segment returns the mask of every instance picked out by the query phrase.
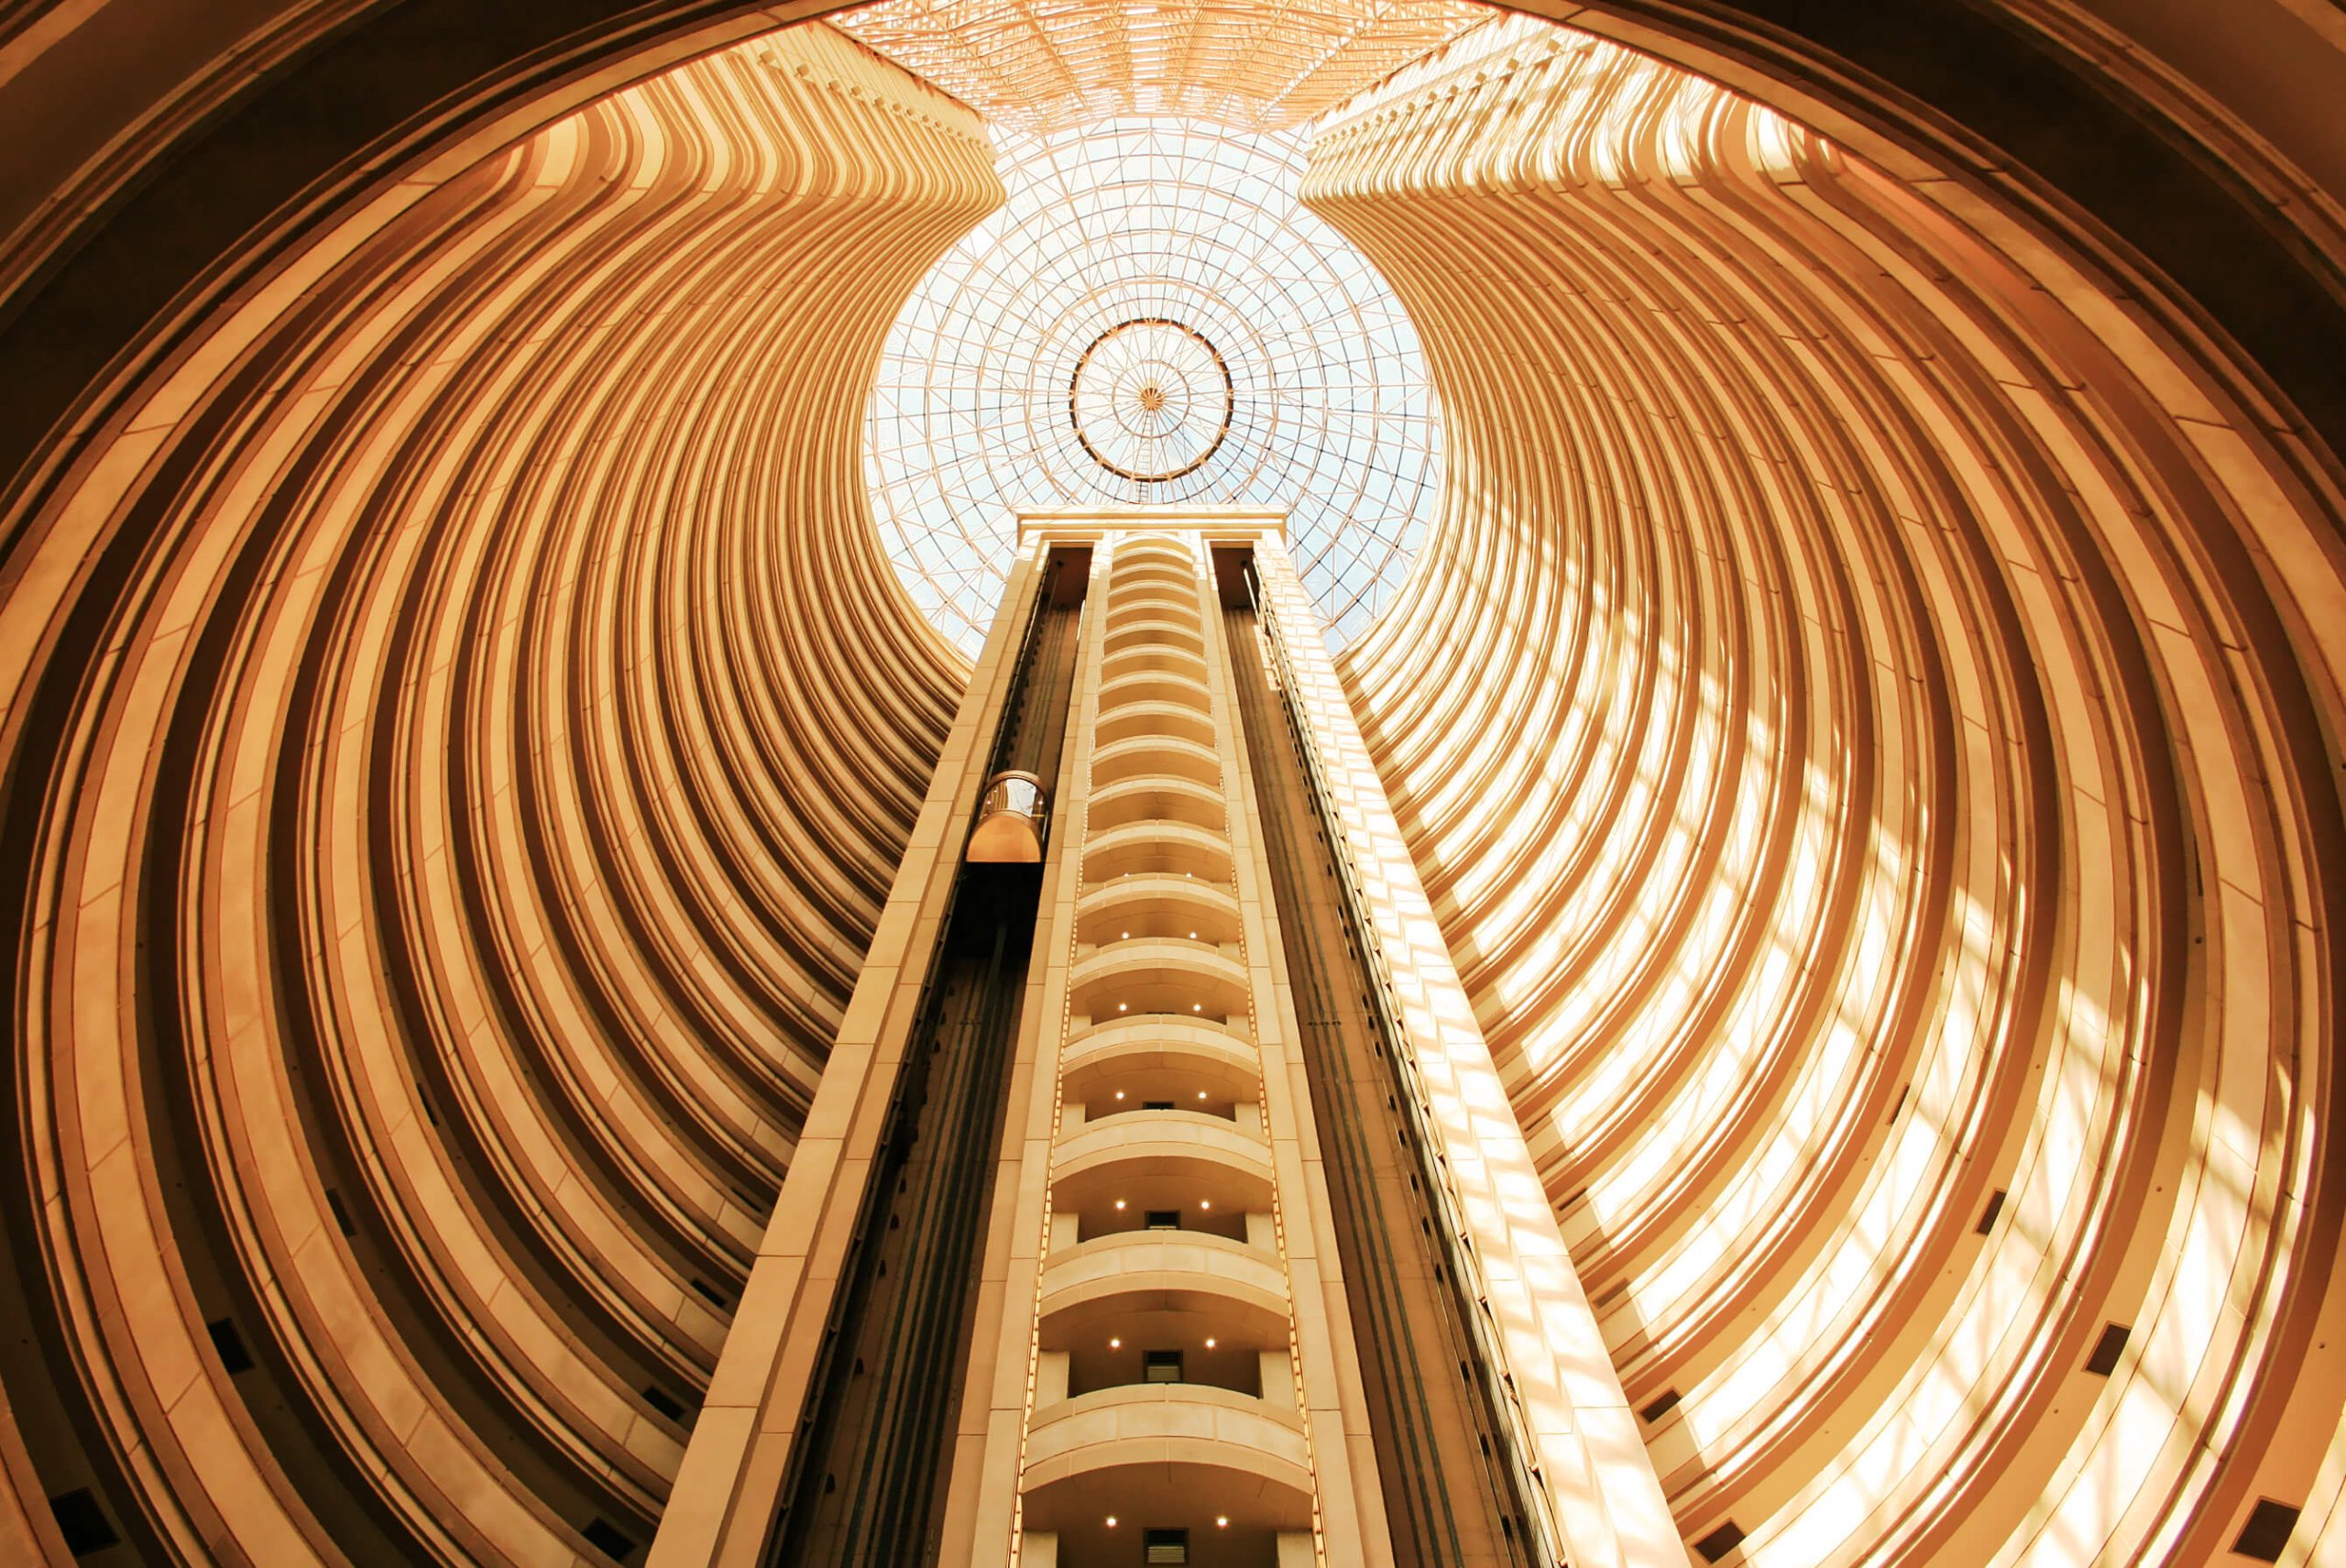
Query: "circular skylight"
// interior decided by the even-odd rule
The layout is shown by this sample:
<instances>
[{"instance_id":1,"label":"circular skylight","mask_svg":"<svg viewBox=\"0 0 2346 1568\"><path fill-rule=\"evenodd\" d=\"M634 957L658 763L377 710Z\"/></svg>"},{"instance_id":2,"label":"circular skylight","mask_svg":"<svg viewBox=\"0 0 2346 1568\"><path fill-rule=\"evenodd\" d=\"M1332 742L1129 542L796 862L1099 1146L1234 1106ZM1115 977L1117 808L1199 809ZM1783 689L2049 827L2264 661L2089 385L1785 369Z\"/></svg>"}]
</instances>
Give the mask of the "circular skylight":
<instances>
[{"instance_id":1,"label":"circular skylight","mask_svg":"<svg viewBox=\"0 0 2346 1568\"><path fill-rule=\"evenodd\" d=\"M1144 483L1168 483L1185 477L1208 462L1225 440L1235 411L1235 386L1225 360L1207 338L1179 323L1160 318L1137 318L1112 326L1084 350L1069 380L1069 422L1092 460L1116 477Z\"/></svg>"},{"instance_id":2,"label":"circular skylight","mask_svg":"<svg viewBox=\"0 0 2346 1568\"><path fill-rule=\"evenodd\" d=\"M1014 544L1017 510L1090 506L1267 506L1288 513L1288 547L1335 646L1364 629L1403 581L1437 503L1442 461L1438 415L1414 332L1391 291L1356 249L1297 202L1307 147L1299 132L1242 133L1187 120L1123 119L1044 135L997 131L1007 201L934 269L890 333L867 422L866 466L883 547L915 604L948 638L973 656L992 621Z\"/></svg>"}]
</instances>

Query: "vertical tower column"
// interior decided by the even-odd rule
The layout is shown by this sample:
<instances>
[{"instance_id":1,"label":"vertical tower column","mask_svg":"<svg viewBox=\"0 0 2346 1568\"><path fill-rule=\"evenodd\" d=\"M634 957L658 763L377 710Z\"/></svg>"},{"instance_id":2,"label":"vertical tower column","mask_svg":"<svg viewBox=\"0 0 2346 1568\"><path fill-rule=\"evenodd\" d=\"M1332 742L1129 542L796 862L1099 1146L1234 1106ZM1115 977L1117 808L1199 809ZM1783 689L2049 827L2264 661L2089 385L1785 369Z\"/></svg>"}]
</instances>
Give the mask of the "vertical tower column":
<instances>
[{"instance_id":1,"label":"vertical tower column","mask_svg":"<svg viewBox=\"0 0 2346 1568\"><path fill-rule=\"evenodd\" d=\"M992 1356L977 1346L945 1552L977 1563L1260 1564L1384 1563L1392 1561L1374 1459L1360 1413L1359 1381L1290 1003L1277 978L1276 922L1211 581L1211 518L1196 525L1078 530L1095 543L1093 576L1058 813L1066 860L1045 894L1036 948L1040 1025L1009 1113L997 1238L1000 1333Z\"/></svg>"}]
</instances>

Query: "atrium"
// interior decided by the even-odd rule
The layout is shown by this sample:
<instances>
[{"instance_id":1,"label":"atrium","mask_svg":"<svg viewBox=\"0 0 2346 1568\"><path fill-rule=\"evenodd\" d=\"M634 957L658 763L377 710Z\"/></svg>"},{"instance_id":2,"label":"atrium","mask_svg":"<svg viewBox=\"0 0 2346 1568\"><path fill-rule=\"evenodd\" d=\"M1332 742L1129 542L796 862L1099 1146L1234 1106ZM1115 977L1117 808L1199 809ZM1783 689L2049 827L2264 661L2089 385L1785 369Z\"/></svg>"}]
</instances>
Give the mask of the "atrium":
<instances>
[{"instance_id":1,"label":"atrium","mask_svg":"<svg viewBox=\"0 0 2346 1568\"><path fill-rule=\"evenodd\" d=\"M1092 0L24 0L0 16L0 826L11 1042L0 1190L0 1563L1020 1563L1022 1568L2346 1563L2346 20L2329 0L1654 0L1108 5Z\"/></svg>"}]
</instances>

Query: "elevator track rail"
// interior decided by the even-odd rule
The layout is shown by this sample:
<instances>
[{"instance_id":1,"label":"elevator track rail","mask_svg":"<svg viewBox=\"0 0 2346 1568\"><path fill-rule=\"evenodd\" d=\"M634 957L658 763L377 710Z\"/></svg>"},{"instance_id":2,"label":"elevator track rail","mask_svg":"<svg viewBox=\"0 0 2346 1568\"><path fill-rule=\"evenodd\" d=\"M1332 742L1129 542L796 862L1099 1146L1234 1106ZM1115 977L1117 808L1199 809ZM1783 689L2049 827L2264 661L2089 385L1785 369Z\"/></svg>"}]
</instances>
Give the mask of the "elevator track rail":
<instances>
[{"instance_id":1,"label":"elevator track rail","mask_svg":"<svg viewBox=\"0 0 2346 1568\"><path fill-rule=\"evenodd\" d=\"M901 1568L935 1563L986 1229L986 1212L1036 923L1042 865L970 863L959 868L857 1224L842 1265L846 1277L816 1365L764 1561L777 1568ZM1081 610L1083 562L1053 560L1045 572L1017 652L988 773L1016 766L1053 783L1067 718Z\"/></svg>"},{"instance_id":2,"label":"elevator track rail","mask_svg":"<svg viewBox=\"0 0 2346 1568\"><path fill-rule=\"evenodd\" d=\"M1276 620L1257 602L1252 565L1232 565L1243 582L1223 582L1224 625L1320 1137L1379 1471L1398 1568L1552 1568L1565 1560L1520 1433L1513 1424L1493 1344L1475 1332L1472 1260L1437 1172L1388 983L1366 938L1365 914L1335 851L1310 735L1292 706Z\"/></svg>"}]
</instances>

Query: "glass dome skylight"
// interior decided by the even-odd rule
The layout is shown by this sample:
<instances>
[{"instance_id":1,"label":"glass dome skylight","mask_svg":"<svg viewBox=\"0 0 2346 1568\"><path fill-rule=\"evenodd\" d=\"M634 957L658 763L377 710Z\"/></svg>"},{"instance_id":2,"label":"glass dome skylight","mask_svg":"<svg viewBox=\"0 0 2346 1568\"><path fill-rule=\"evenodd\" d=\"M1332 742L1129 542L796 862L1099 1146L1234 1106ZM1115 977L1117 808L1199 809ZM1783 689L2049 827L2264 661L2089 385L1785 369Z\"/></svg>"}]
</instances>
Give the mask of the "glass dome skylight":
<instances>
[{"instance_id":1,"label":"glass dome skylight","mask_svg":"<svg viewBox=\"0 0 2346 1568\"><path fill-rule=\"evenodd\" d=\"M920 610L965 652L975 654L996 608L1021 509L1165 504L1276 507L1289 513L1289 550L1337 646L1368 624L1404 578L1435 507L1442 466L1439 418L1414 332L1391 291L1355 249L1296 200L1307 157L1301 132L1244 133L1191 121L1137 117L1039 134L996 129L1008 201L937 266L891 331L867 421L866 467L884 549Z\"/></svg>"}]
</instances>

